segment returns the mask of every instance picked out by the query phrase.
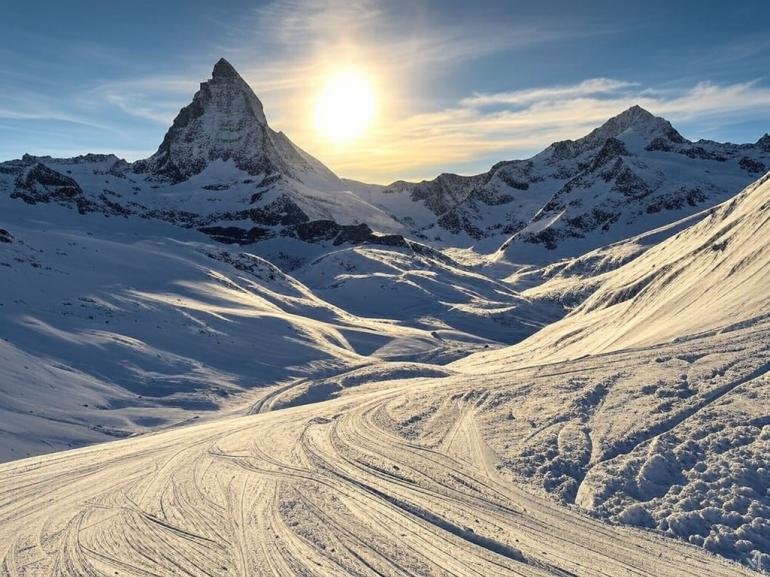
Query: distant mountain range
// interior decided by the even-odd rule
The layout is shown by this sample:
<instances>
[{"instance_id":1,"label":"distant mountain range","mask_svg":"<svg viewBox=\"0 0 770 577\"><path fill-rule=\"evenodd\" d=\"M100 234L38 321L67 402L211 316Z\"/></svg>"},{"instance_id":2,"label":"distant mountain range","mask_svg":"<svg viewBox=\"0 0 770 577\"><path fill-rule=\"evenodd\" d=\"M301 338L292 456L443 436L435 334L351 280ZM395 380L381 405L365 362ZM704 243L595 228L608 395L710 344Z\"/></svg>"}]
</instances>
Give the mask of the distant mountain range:
<instances>
[{"instance_id":1,"label":"distant mountain range","mask_svg":"<svg viewBox=\"0 0 770 577\"><path fill-rule=\"evenodd\" d=\"M112 155L88 155L67 159L28 156L0 164L0 189L27 203L53 202L88 212L163 220L205 232L217 241L244 245L272 241L263 249L268 256L284 251L283 266L302 261L314 249L274 250L276 238L308 244L379 244L408 246L409 240L441 248L469 248L496 261L542 264L577 255L680 219L726 200L770 168L770 134L753 144L738 145L685 139L667 122L634 105L579 140L556 142L530 159L499 162L487 173L469 177L449 174L418 183L397 182L385 188L344 180L268 125L261 102L232 66L222 58L214 67L211 79L203 83L190 104L182 109L152 157L131 164Z\"/></svg>"},{"instance_id":2,"label":"distant mountain range","mask_svg":"<svg viewBox=\"0 0 770 577\"><path fill-rule=\"evenodd\" d=\"M475 246L481 252L523 263L546 263L561 257L578 255L607 244L674 221L725 200L764 173L770 166L770 137L766 134L756 144L736 145L707 141L689 142L667 122L634 105L579 140L556 142L530 159L500 162L487 173L469 177L447 174L415 184L398 181L379 194L365 197L410 226L416 237L445 246ZM414 210L414 203L427 210Z\"/></svg>"}]
</instances>

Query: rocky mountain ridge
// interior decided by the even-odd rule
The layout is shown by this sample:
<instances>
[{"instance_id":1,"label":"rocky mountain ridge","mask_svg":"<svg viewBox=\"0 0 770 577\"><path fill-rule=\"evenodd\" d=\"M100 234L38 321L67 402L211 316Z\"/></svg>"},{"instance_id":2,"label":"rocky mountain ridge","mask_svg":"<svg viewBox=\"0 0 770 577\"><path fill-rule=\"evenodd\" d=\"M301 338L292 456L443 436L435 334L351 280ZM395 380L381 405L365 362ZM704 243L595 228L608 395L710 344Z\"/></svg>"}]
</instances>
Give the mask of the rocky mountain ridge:
<instances>
[{"instance_id":1,"label":"rocky mountain ridge","mask_svg":"<svg viewBox=\"0 0 770 577\"><path fill-rule=\"evenodd\" d=\"M759 176L770 166L770 135L751 145L738 145L686 140L669 122L635 106L608 120L583 138L556 142L531 159L498 162L489 172L474 176L443 174L433 180L417 183L397 182L385 188L339 179L332 171L269 126L261 103L247 83L228 62L222 58L187 106L181 110L153 156L130 164L114 155L91 154L67 159L27 156L0 164L0 191L29 204L56 203L87 213L160 220L199 230L220 242L245 245L260 243L265 257L284 255L283 266L307 260L302 253L318 254L321 246L368 244L408 247L416 242L439 249L451 248L470 249L495 261L543 265L574 256L673 222L718 204ZM284 238L294 247L285 251Z\"/></svg>"},{"instance_id":2,"label":"rocky mountain ridge","mask_svg":"<svg viewBox=\"0 0 770 577\"><path fill-rule=\"evenodd\" d=\"M765 172L770 165L766 135L754 144L739 145L686 140L669 122L635 106L612 118L583 138L556 142L530 159L499 162L489 172L473 176L443 174L433 180L416 183L398 182L386 188L377 198L365 197L410 227L413 233L443 246L475 247L480 252L495 253L514 262L543 264L565 257L571 257L686 217L725 200Z\"/></svg>"}]
</instances>

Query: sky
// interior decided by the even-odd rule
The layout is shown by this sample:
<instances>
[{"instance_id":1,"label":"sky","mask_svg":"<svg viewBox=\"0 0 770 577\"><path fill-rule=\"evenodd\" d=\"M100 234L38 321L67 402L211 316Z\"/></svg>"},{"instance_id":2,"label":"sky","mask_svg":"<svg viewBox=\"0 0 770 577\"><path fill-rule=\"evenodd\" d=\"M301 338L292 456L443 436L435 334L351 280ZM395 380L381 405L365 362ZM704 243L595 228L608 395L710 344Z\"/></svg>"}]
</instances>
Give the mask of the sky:
<instances>
[{"instance_id":1,"label":"sky","mask_svg":"<svg viewBox=\"0 0 770 577\"><path fill-rule=\"evenodd\" d=\"M715 1L575 1L353 0L275 0L271 2L180 0L55 0L0 0L0 161L25 154L68 156L90 152L114 153L131 161L153 154L178 110L187 103L221 56L231 61L262 101L270 124L343 176L371 182L429 178L442 172L481 173L497 161L531 156L555 140L580 137L610 117L636 103L669 120L688 138L751 143L770 130L770 4L767 0ZM364 72L374 86L377 104L373 122L357 141L341 144L324 139L313 121L314 104L330 75L345 68Z\"/></svg>"}]
</instances>

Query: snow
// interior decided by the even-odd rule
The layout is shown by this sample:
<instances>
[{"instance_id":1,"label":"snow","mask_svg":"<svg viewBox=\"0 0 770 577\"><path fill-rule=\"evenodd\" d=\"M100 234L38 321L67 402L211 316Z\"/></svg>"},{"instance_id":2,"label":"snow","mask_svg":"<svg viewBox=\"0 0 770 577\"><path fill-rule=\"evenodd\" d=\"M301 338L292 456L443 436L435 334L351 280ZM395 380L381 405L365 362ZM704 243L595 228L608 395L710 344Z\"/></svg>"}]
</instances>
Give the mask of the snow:
<instances>
[{"instance_id":1,"label":"snow","mask_svg":"<svg viewBox=\"0 0 770 577\"><path fill-rule=\"evenodd\" d=\"M11 490L15 498L0 507L0 541L9 544L5 565L44 575L61 565L65 572L145 570L257 574L281 563L299 572L308 562L320 573L352 573L364 562L370 567L426 573L542 574L557 570L577 574L743 574L744 570L698 550L702 548L764 571L768 553L766 369L770 364L767 319L719 325L720 315L700 306L701 319L679 332L675 343L667 335L605 350L601 330L581 346L581 358L540 346L540 332L514 348L476 355L443 367L430 358L444 347L444 363L468 344L448 345L407 322L366 319L344 310L261 259L214 246L190 230L180 239L177 227L146 222L140 234L132 220L77 215L62 207L7 204L12 242L2 245L13 281L4 313L3 369L10 378L5 439L24 440L15 450L41 452L127 433L167 426L166 432L0 465L0 491ZM694 272L717 251L698 249L724 229L740 263L741 246L760 248L746 239L762 238L768 183L764 181L704 219L608 272L592 298L599 304L650 258L663 265L669 259ZM330 253L297 275L319 275L337 257L348 259L325 270L338 273L351 263L364 267L363 280L376 274L371 267L413 280L447 278L481 289L496 283L448 261L411 261L408 251L355 248ZM734 287L749 321L768 305L751 283L765 264L755 255ZM150 375L154 384L185 384L170 407L153 391L137 406L134 388ZM75 299L85 285L84 310L75 319L50 304ZM624 530L552 502L550 494L600 517L640 528ZM573 320L595 313L578 310L552 326L568 334ZM209 417L187 404L204 399L218 405ZM215 388L233 392L228 403L209 393ZM628 301L643 309L650 303L639 292ZM254 392L254 378L280 383ZM681 283L698 283L700 276L683 274ZM169 327L155 335L151 328L160 322ZM287 371L286 358L297 364L297 371ZM203 425L167 428L197 420ZM201 328L215 337L191 335ZM290 327L281 343L281 324ZM73 280L51 282L54 275Z\"/></svg>"},{"instance_id":2,"label":"snow","mask_svg":"<svg viewBox=\"0 0 770 577\"><path fill-rule=\"evenodd\" d=\"M770 353L767 312L770 305L765 287L770 267L769 230L770 178L764 177L703 219L649 249L626 264L602 275L599 288L568 316L512 348L474 355L450 365L457 370L500 376L500 366L531 366L526 372L571 374L568 384L548 383L516 413L533 431L502 447L511 454L509 469L537 485L604 518L662 531L760 570L768 570L768 522L767 400ZM585 432L584 442L562 443L565 431L572 423ZM518 386L506 393L514 397ZM555 369L566 364L571 370Z\"/></svg>"},{"instance_id":3,"label":"snow","mask_svg":"<svg viewBox=\"0 0 770 577\"><path fill-rule=\"evenodd\" d=\"M514 486L497 472L495 455L484 439L483 392L463 382L421 382L395 381L385 388L325 402L164 432L63 453L55 459L37 458L0 465L0 492L13 491L13 504L0 506L0 540L11 548L4 562L13 574L22 566L27 574L68 573L243 574L290 574L347 575L354 574L555 575L750 575L747 570L684 544L644 531L613 527Z\"/></svg>"},{"instance_id":4,"label":"snow","mask_svg":"<svg viewBox=\"0 0 770 577\"><path fill-rule=\"evenodd\" d=\"M451 337L507 344L519 341L560 316L562 312L560 307L534 303L520 296L506 284L469 269L445 257L440 259L430 255L415 255L408 251L368 247L351 247L329 253L296 271L295 275L321 297L355 314L398 320L402 324L432 331L443 338Z\"/></svg>"},{"instance_id":5,"label":"snow","mask_svg":"<svg viewBox=\"0 0 770 577\"><path fill-rule=\"evenodd\" d=\"M205 236L169 225L95 215L80 216L60 207L26 205L7 200L0 221L0 227L13 232L13 242L0 245L3 282L0 291L0 332L4 362L0 363L0 409L9 413L4 420L0 457L5 460L107 439L244 409L264 394L264 387L311 375L323 375L392 358L407 360L424 356L443 363L474 347L469 337L447 334L438 340L429 331L355 316L315 296L310 289L259 257L206 243Z\"/></svg>"},{"instance_id":6,"label":"snow","mask_svg":"<svg viewBox=\"0 0 770 577\"><path fill-rule=\"evenodd\" d=\"M0 534L0 573L10 575L651 575L747 575L770 571L770 300L766 288L770 263L770 174L744 189L768 160L767 136L753 146L685 141L668 122L634 106L580 140L555 143L531 160L500 163L484 174L384 187L343 180L268 126L260 101L224 59L172 125L157 154L133 165L107 154L64 159L26 157L0 164L0 457Z\"/></svg>"}]
</instances>

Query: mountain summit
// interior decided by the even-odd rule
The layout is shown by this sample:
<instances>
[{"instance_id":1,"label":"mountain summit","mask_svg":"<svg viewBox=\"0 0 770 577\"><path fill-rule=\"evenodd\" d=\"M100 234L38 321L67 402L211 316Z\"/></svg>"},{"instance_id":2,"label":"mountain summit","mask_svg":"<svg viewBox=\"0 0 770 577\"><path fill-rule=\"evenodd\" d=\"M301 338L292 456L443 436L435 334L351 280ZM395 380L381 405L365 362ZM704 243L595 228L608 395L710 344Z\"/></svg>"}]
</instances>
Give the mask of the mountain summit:
<instances>
[{"instance_id":1,"label":"mountain summit","mask_svg":"<svg viewBox=\"0 0 770 577\"><path fill-rule=\"evenodd\" d=\"M617 138L625 133L635 132L646 140L662 137L679 144L687 142L673 127L670 122L651 113L638 105L635 105L613 117L581 139L577 142L585 141L593 143L603 142L610 138Z\"/></svg>"},{"instance_id":2,"label":"mountain summit","mask_svg":"<svg viewBox=\"0 0 770 577\"><path fill-rule=\"evenodd\" d=\"M221 78L241 78L240 76L233 66L224 58L220 58L220 60L216 63L212 72L212 79Z\"/></svg>"},{"instance_id":3,"label":"mountain summit","mask_svg":"<svg viewBox=\"0 0 770 577\"><path fill-rule=\"evenodd\" d=\"M232 161L236 167L253 176L270 176L278 174L303 182L323 182L339 184L339 180L327 167L292 143L283 133L272 130L267 123L262 104L251 88L228 61L222 58L214 66L211 79L201 84L191 103L180 110L155 154L148 159L137 164L138 171L150 173L157 177L174 182L181 182L204 171L213 161Z\"/></svg>"}]
</instances>

